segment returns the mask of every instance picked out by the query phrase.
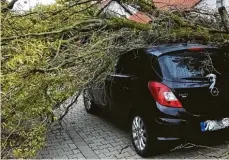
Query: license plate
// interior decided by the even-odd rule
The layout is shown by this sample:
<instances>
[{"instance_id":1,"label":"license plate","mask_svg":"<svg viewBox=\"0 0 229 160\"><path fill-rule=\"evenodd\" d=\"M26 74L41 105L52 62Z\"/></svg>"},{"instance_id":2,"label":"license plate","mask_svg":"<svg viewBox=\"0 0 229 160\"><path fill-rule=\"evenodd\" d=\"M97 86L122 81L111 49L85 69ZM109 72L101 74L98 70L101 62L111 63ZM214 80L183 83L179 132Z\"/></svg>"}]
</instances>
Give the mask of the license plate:
<instances>
[{"instance_id":1,"label":"license plate","mask_svg":"<svg viewBox=\"0 0 229 160\"><path fill-rule=\"evenodd\" d=\"M229 126L229 116L228 118L224 118L220 120L208 120L200 123L200 125L201 131L205 132L206 131L212 131L228 128Z\"/></svg>"}]
</instances>

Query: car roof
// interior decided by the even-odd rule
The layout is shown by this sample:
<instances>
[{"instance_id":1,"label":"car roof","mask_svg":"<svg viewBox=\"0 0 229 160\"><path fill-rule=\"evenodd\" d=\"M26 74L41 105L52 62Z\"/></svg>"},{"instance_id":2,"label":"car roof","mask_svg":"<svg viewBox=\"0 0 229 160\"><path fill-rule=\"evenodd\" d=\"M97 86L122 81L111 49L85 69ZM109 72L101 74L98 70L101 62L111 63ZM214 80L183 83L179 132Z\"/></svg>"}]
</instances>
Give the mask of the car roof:
<instances>
[{"instance_id":1,"label":"car roof","mask_svg":"<svg viewBox=\"0 0 229 160\"><path fill-rule=\"evenodd\" d=\"M196 44L186 43L175 43L171 44L166 44L149 47L150 48L146 49L147 53L148 53L155 56L160 56L166 54L170 52L185 50L190 49L201 48L206 49L204 48L211 49L215 49L218 47L214 47L209 45Z\"/></svg>"}]
</instances>

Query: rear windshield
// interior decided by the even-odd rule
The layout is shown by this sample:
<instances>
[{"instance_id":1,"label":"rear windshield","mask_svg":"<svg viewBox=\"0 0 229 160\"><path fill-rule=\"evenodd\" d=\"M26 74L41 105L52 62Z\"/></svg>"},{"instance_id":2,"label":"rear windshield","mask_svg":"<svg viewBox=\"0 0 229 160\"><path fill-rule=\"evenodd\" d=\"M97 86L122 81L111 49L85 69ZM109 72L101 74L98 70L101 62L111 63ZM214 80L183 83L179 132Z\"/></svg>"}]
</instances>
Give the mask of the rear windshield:
<instances>
[{"instance_id":1,"label":"rear windshield","mask_svg":"<svg viewBox=\"0 0 229 160\"><path fill-rule=\"evenodd\" d=\"M184 51L180 52L177 52L168 54L161 57L159 57L159 64L161 69L161 73L164 79L173 80L185 79L192 78L199 78L204 77L209 74L211 73L218 74L229 74L229 54L221 51L207 51L197 52Z\"/></svg>"}]
</instances>

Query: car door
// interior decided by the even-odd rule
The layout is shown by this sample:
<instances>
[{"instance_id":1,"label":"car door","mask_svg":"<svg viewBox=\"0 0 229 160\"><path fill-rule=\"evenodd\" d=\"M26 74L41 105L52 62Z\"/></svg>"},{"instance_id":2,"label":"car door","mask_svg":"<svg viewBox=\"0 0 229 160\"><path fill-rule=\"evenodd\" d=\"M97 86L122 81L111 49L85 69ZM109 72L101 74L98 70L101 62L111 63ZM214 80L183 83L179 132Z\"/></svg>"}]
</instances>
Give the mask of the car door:
<instances>
[{"instance_id":1,"label":"car door","mask_svg":"<svg viewBox=\"0 0 229 160\"><path fill-rule=\"evenodd\" d=\"M135 78L135 76L128 73L132 73L129 70L130 66L128 61L127 63L129 57L125 56L121 56L118 60L113 70L114 71L107 75L107 76L104 81L102 81L93 85L93 97L95 104L104 109L107 109L114 113L120 112L121 114L126 112L130 96L131 81ZM127 106L123 108L122 106Z\"/></svg>"},{"instance_id":2,"label":"car door","mask_svg":"<svg viewBox=\"0 0 229 160\"><path fill-rule=\"evenodd\" d=\"M133 86L136 80L137 80L136 71L138 60L139 57L133 52L135 51L131 51L127 53L126 53L119 58L117 63L115 67L115 71L109 75L107 77L106 82L107 86L106 89L107 89L106 93L109 94L110 108L112 112L120 117L120 119L128 117L127 116L128 112L129 112Z\"/></svg>"},{"instance_id":3,"label":"car door","mask_svg":"<svg viewBox=\"0 0 229 160\"><path fill-rule=\"evenodd\" d=\"M131 61L131 59L129 60L129 56L125 55L119 57L114 69L112 70L114 71L109 74L108 74L104 81L98 82L100 83L95 83L92 88L93 88L93 97L95 104L99 106L100 108L107 109L115 114L119 112L124 114L126 112L128 104L126 103L130 102L128 100L130 97L130 88L131 82L135 77L136 76L130 74L133 72L130 72L131 65L128 61ZM127 106L123 108L122 106Z\"/></svg>"},{"instance_id":4,"label":"car door","mask_svg":"<svg viewBox=\"0 0 229 160\"><path fill-rule=\"evenodd\" d=\"M100 106L100 108L106 109L110 112L117 113L120 108L121 108L119 104L124 105L127 100L126 99L127 95L128 97L129 88L128 81L130 80L131 76L122 74L118 74L114 72L109 74L108 74L105 80L105 81L98 83L93 88L94 102L95 100L96 105Z\"/></svg>"}]
</instances>

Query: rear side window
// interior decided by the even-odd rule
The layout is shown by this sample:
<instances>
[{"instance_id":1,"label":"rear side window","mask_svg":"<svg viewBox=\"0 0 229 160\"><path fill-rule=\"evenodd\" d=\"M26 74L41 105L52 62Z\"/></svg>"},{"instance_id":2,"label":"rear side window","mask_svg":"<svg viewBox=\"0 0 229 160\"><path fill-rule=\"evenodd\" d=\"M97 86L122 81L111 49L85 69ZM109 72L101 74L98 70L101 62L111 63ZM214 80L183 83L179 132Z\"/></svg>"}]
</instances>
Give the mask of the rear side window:
<instances>
[{"instance_id":1,"label":"rear side window","mask_svg":"<svg viewBox=\"0 0 229 160\"><path fill-rule=\"evenodd\" d=\"M119 59L115 68L116 68L116 73L122 74L135 75L137 74L139 63L140 57L138 52L134 50L135 51L131 51L122 55L121 56Z\"/></svg>"},{"instance_id":2,"label":"rear side window","mask_svg":"<svg viewBox=\"0 0 229 160\"><path fill-rule=\"evenodd\" d=\"M209 74L211 73L220 74L229 74L229 53L226 53L222 51L216 50L214 51L204 51L200 52L200 51L196 52L186 51L170 53L166 55L162 56L158 59L162 74L163 78L169 80L177 80L185 78L199 78L204 77Z\"/></svg>"}]
</instances>

